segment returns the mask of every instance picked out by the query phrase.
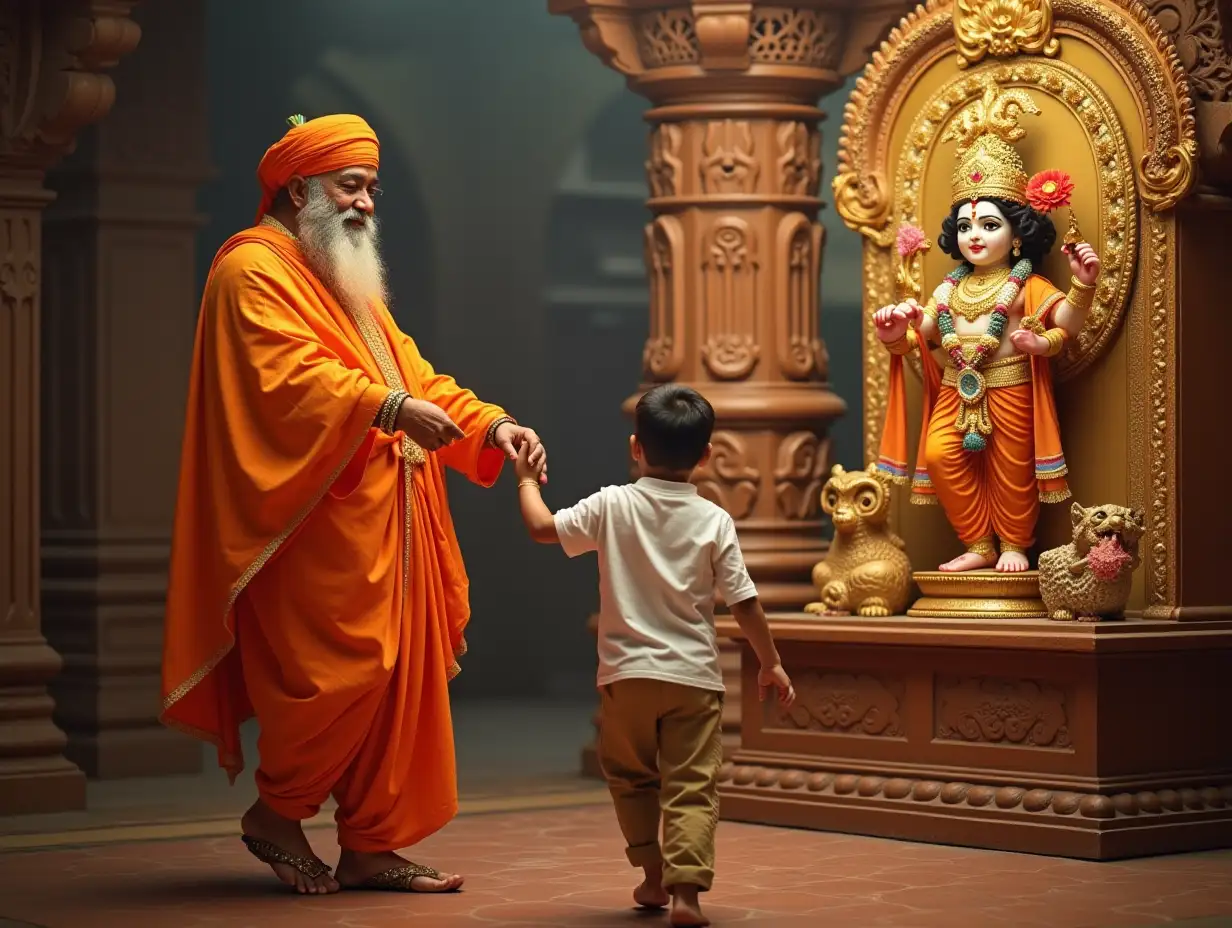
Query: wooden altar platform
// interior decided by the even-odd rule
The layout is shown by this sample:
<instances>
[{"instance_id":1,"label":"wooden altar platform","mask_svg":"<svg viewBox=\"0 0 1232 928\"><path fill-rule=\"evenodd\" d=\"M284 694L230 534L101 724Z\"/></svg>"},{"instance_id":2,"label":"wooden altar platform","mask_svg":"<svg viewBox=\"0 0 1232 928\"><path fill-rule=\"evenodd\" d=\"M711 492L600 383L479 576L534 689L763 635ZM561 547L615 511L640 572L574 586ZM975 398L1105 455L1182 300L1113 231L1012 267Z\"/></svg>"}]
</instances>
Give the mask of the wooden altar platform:
<instances>
[{"instance_id":1,"label":"wooden altar platform","mask_svg":"<svg viewBox=\"0 0 1232 928\"><path fill-rule=\"evenodd\" d=\"M757 702L756 657L744 646L741 747L722 772L722 812L724 819L1098 860L1232 846L1232 637L1232 620L1195 623L1141 620L1085 625L1023 619L875 619L779 614L770 619L784 663L798 690L797 705L790 711ZM739 640L741 632L731 619L721 619L719 633Z\"/></svg>"}]
</instances>

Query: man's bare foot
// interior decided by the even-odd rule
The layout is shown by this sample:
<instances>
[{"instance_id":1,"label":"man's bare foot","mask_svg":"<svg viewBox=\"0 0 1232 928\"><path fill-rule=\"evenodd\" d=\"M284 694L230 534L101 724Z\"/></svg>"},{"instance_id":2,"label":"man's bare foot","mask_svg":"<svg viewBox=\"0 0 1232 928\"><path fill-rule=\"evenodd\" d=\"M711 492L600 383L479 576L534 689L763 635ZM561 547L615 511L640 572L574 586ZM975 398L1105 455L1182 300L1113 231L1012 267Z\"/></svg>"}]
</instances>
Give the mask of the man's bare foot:
<instances>
[{"instance_id":1,"label":"man's bare foot","mask_svg":"<svg viewBox=\"0 0 1232 928\"><path fill-rule=\"evenodd\" d=\"M1023 572L1029 569L1029 561L1024 553L1016 551L1004 551L998 560L996 566L996 570L1000 572L1011 573Z\"/></svg>"},{"instance_id":2,"label":"man's bare foot","mask_svg":"<svg viewBox=\"0 0 1232 928\"><path fill-rule=\"evenodd\" d=\"M345 888L356 888L373 877L393 869L405 866L411 862L393 852L373 853L362 853L343 848L336 870L338 883ZM453 892L462 886L464 879L461 875L442 873L440 880L422 876L414 876L409 887L412 891L426 893Z\"/></svg>"},{"instance_id":3,"label":"man's bare foot","mask_svg":"<svg viewBox=\"0 0 1232 928\"><path fill-rule=\"evenodd\" d=\"M316 855L306 838L300 822L281 817L259 799L241 818L241 829L243 834L268 843L289 854L314 860ZM293 887L301 894L326 894L338 892L340 883L327 873L311 878L288 864L275 863L269 865L281 881Z\"/></svg>"},{"instance_id":4,"label":"man's bare foot","mask_svg":"<svg viewBox=\"0 0 1232 928\"><path fill-rule=\"evenodd\" d=\"M669 919L669 924L678 928L705 928L711 924L710 920L702 914L698 897L699 888L691 885L682 884L671 888L672 901Z\"/></svg>"},{"instance_id":5,"label":"man's bare foot","mask_svg":"<svg viewBox=\"0 0 1232 928\"><path fill-rule=\"evenodd\" d=\"M945 572L959 572L990 568L997 562L995 555L983 555L971 552L967 552L939 566L939 570Z\"/></svg>"},{"instance_id":6,"label":"man's bare foot","mask_svg":"<svg viewBox=\"0 0 1232 928\"><path fill-rule=\"evenodd\" d=\"M662 884L662 865L644 868L644 881L633 891L633 897L637 906L644 909L663 909L670 903L670 897Z\"/></svg>"}]
</instances>

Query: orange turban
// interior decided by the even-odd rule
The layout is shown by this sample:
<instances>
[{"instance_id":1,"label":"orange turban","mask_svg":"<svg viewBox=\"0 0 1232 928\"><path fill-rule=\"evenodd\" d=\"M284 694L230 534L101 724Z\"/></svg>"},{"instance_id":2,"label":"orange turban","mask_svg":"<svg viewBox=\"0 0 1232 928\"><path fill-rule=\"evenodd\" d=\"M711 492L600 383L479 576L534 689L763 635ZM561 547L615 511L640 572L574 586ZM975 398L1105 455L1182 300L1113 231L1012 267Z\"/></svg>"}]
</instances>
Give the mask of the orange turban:
<instances>
[{"instance_id":1,"label":"orange turban","mask_svg":"<svg viewBox=\"0 0 1232 928\"><path fill-rule=\"evenodd\" d=\"M257 173L262 190L262 201L255 220L259 222L271 206L275 197L294 174L308 177L358 166L375 168L379 167L379 142L374 132L365 120L355 115L332 115L314 119L294 126L277 142L268 149L260 162Z\"/></svg>"}]
</instances>

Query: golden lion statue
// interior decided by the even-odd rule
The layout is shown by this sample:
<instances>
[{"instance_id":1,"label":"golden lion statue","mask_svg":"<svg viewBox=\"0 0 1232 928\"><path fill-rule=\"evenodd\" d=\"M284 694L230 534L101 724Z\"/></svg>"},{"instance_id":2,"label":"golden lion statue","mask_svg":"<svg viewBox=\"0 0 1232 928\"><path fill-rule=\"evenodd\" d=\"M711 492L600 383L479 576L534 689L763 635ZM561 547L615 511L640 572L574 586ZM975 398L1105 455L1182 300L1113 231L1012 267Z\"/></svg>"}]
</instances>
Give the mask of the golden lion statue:
<instances>
[{"instance_id":1,"label":"golden lion statue","mask_svg":"<svg viewBox=\"0 0 1232 928\"><path fill-rule=\"evenodd\" d=\"M813 567L812 580L821 601L806 606L805 611L812 614L855 614L867 617L879 617L902 613L908 603L911 584L911 565L903 541L887 527L891 496L890 486L884 478L864 470L848 472L836 464L821 492L822 509L833 521L835 534L826 559Z\"/></svg>"},{"instance_id":2,"label":"golden lion statue","mask_svg":"<svg viewBox=\"0 0 1232 928\"><path fill-rule=\"evenodd\" d=\"M1073 540L1070 544L1043 552L1039 558L1039 579L1041 596L1052 620L1094 622L1122 617L1130 594L1133 574L1140 564L1139 542L1144 532L1144 517L1142 511L1114 505L1085 508L1075 502L1071 509Z\"/></svg>"}]
</instances>

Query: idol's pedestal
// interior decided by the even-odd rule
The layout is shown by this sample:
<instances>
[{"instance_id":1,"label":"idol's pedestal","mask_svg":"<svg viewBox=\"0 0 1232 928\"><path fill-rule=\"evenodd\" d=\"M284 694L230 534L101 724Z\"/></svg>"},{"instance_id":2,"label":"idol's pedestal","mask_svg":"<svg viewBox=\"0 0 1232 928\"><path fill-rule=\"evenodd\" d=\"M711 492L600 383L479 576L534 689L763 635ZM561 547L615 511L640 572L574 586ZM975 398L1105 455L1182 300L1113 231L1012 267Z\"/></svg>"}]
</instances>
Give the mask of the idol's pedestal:
<instances>
[{"instance_id":1,"label":"idol's pedestal","mask_svg":"<svg viewBox=\"0 0 1232 928\"><path fill-rule=\"evenodd\" d=\"M907 610L907 616L914 618L986 618L991 616L1025 619L1047 618L1047 611L1040 596L1038 571L1032 570L1014 574L1001 573L990 569L957 573L937 571L917 571L912 574L912 579L923 595Z\"/></svg>"},{"instance_id":2,"label":"idol's pedestal","mask_svg":"<svg viewBox=\"0 0 1232 928\"><path fill-rule=\"evenodd\" d=\"M757 660L746 644L743 651L742 747L722 770L721 807L723 819L1100 860L1232 846L1232 697L1232 621L1187 622L1140 620L1083 625L1036 619L832 618L780 613L771 617L774 636L799 696L793 710L757 701ZM719 632L738 639L739 627L726 619Z\"/></svg>"}]
</instances>

